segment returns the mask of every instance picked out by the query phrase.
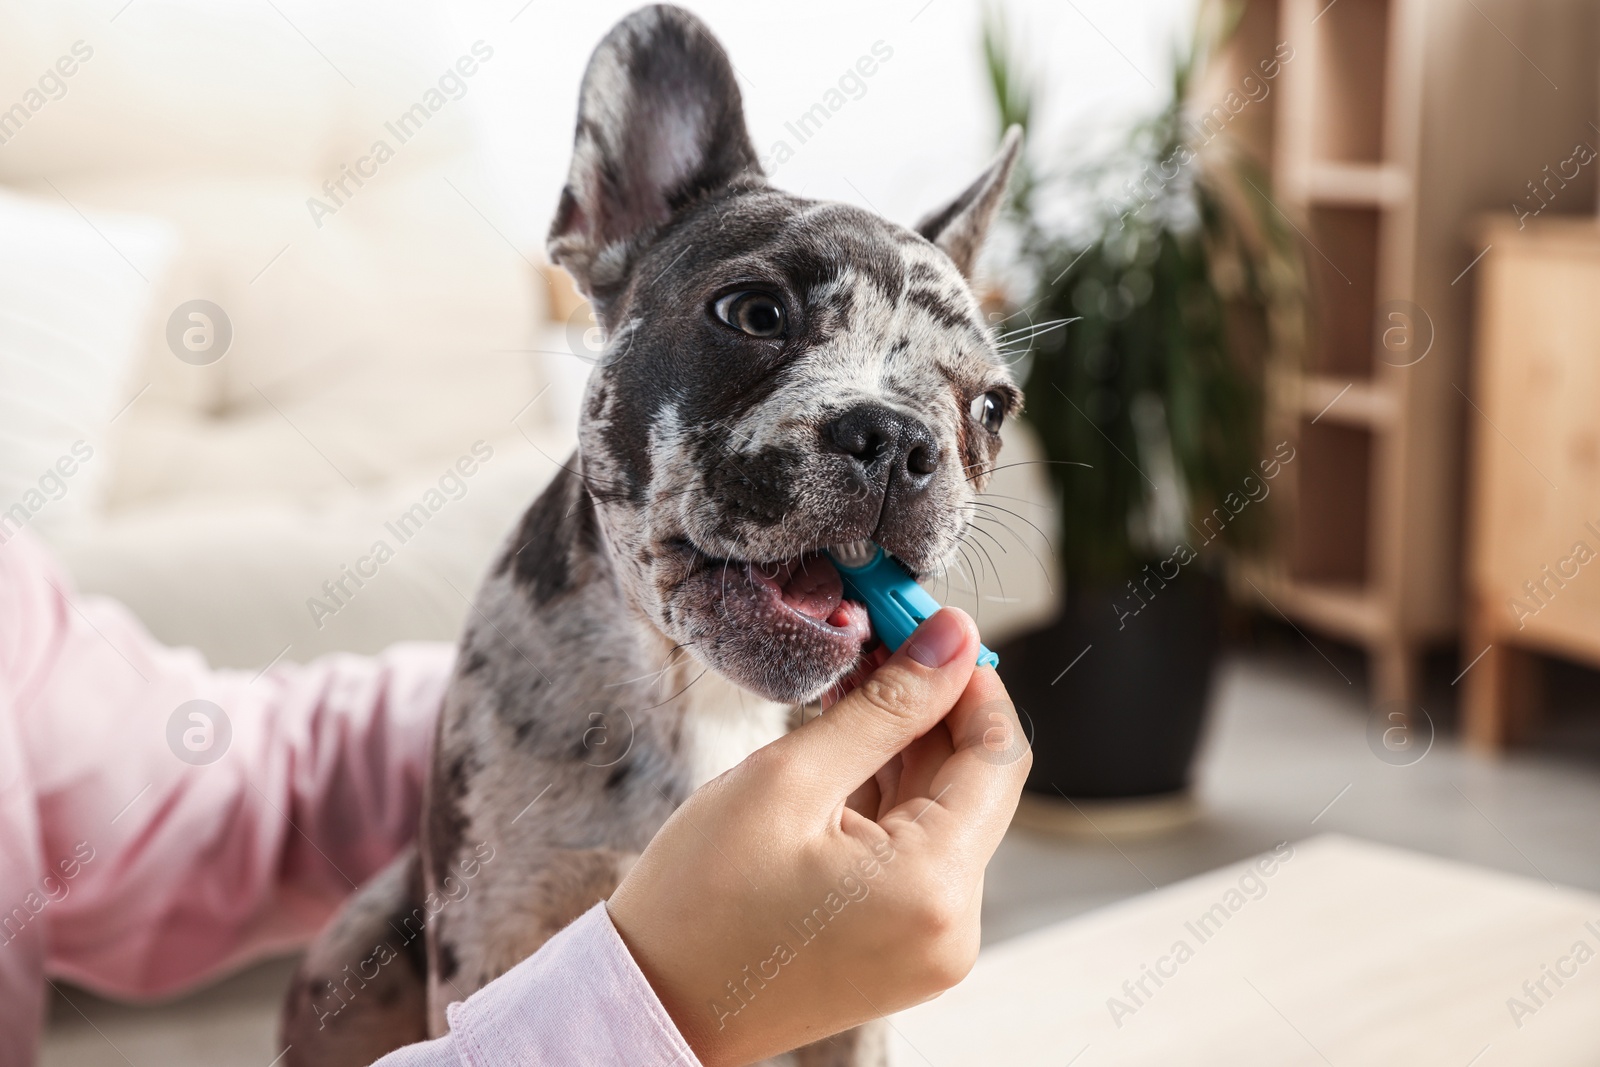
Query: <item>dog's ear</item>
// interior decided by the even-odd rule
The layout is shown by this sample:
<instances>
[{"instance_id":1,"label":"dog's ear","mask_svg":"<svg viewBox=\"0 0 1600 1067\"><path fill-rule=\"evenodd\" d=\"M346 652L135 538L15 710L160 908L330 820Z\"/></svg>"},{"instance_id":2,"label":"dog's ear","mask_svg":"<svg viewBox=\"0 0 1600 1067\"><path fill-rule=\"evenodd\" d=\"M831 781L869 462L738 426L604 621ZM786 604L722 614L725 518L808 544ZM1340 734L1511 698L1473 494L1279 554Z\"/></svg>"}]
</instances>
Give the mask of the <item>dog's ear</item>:
<instances>
[{"instance_id":1,"label":"dog's ear","mask_svg":"<svg viewBox=\"0 0 1600 1067\"><path fill-rule=\"evenodd\" d=\"M948 255L963 275L970 278L987 233L1002 202L1009 179L1019 157L1021 145L1021 128L1013 125L1006 133L996 157L978 179L950 203L924 217L915 228L918 233L934 243Z\"/></svg>"},{"instance_id":2,"label":"dog's ear","mask_svg":"<svg viewBox=\"0 0 1600 1067\"><path fill-rule=\"evenodd\" d=\"M635 11L612 28L591 56L581 87L573 159L547 245L552 260L566 268L586 295L598 300L623 282L637 252L676 211L705 194L736 183L759 184L764 180L746 128L740 93L731 64L719 43L695 16L676 6L656 5Z\"/></svg>"}]
</instances>

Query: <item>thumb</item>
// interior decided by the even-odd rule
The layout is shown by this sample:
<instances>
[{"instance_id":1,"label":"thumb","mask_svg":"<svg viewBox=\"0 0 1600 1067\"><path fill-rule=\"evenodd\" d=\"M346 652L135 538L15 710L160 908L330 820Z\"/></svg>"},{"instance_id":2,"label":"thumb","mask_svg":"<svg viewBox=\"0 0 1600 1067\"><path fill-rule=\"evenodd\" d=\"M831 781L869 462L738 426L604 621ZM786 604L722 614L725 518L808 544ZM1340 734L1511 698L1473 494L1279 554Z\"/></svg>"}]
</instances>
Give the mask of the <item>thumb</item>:
<instances>
[{"instance_id":1,"label":"thumb","mask_svg":"<svg viewBox=\"0 0 1600 1067\"><path fill-rule=\"evenodd\" d=\"M770 746L806 769L806 781L816 789L815 795L828 806L841 801L911 743L943 719L959 700L974 670L980 640L973 620L959 609L944 608L923 623L894 655L827 711Z\"/></svg>"}]
</instances>

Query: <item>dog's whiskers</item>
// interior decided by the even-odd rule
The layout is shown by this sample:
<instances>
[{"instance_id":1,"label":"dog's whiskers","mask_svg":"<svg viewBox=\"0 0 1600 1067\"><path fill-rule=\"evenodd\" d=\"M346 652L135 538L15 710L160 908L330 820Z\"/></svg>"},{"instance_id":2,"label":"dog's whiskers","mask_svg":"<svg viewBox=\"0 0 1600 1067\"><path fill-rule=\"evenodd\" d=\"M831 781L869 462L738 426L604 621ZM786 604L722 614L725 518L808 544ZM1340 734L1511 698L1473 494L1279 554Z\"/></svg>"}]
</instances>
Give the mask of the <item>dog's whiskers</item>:
<instances>
[{"instance_id":1,"label":"dog's whiskers","mask_svg":"<svg viewBox=\"0 0 1600 1067\"><path fill-rule=\"evenodd\" d=\"M974 541L970 543L976 549L980 550L989 562L991 570L995 576L995 582L1002 598L1006 596L1004 587L997 564L987 548L980 542ZM986 537L1003 555L1008 554L1003 546L993 535L981 529L975 525L969 525L966 532ZM967 533L963 533L964 538Z\"/></svg>"},{"instance_id":2,"label":"dog's whiskers","mask_svg":"<svg viewBox=\"0 0 1600 1067\"><path fill-rule=\"evenodd\" d=\"M1037 501L1026 498L1003 494L996 493L991 491L984 491L978 499L983 500L991 499L1006 500L1031 505L1035 505Z\"/></svg>"},{"instance_id":3,"label":"dog's whiskers","mask_svg":"<svg viewBox=\"0 0 1600 1067\"><path fill-rule=\"evenodd\" d=\"M1032 521L1017 511L979 499L969 502L973 507L982 508L1008 515L1028 525L1038 534L1047 548L1054 552L1055 550L1052 539L1049 534Z\"/></svg>"},{"instance_id":4,"label":"dog's whiskers","mask_svg":"<svg viewBox=\"0 0 1600 1067\"><path fill-rule=\"evenodd\" d=\"M973 597L974 613L974 621L981 625L982 603L979 591L979 583L976 577L972 578L970 591ZM972 565L972 558L968 554L968 545L963 541L958 540L957 547L964 561L968 561L971 574L975 576L980 573L979 568Z\"/></svg>"},{"instance_id":5,"label":"dog's whiskers","mask_svg":"<svg viewBox=\"0 0 1600 1067\"><path fill-rule=\"evenodd\" d=\"M964 592L971 592L976 593L976 586L972 579L970 571L959 562L952 558L951 565L951 573L959 574L964 580L966 584L962 586L951 586ZM963 556L963 562L967 558Z\"/></svg>"},{"instance_id":6,"label":"dog's whiskers","mask_svg":"<svg viewBox=\"0 0 1600 1067\"><path fill-rule=\"evenodd\" d=\"M635 684L641 682L649 681L652 687L660 684L673 666L678 653L687 649L696 642L683 642L675 645L669 652L662 666L658 669L636 677L606 684L605 688L616 688Z\"/></svg>"},{"instance_id":7,"label":"dog's whiskers","mask_svg":"<svg viewBox=\"0 0 1600 1067\"><path fill-rule=\"evenodd\" d=\"M988 516L975 515L970 517L970 521L974 524L971 528L976 532L983 532L975 524L981 522L990 522L995 524L1014 538L1029 555L1037 565L1046 584L1047 590L1053 589L1050 571L1039 555L1028 542L1003 522ZM987 534L992 538L993 534Z\"/></svg>"},{"instance_id":8,"label":"dog's whiskers","mask_svg":"<svg viewBox=\"0 0 1600 1067\"><path fill-rule=\"evenodd\" d=\"M685 693L707 673L703 670L676 692L670 696L656 703L637 710L641 713L656 709L672 702Z\"/></svg>"},{"instance_id":9,"label":"dog's whiskers","mask_svg":"<svg viewBox=\"0 0 1600 1067\"><path fill-rule=\"evenodd\" d=\"M1082 316L1075 316L1046 321L1038 323L1031 323L995 334L996 343L1002 345L1025 334L1032 338L1081 320Z\"/></svg>"},{"instance_id":10,"label":"dog's whiskers","mask_svg":"<svg viewBox=\"0 0 1600 1067\"><path fill-rule=\"evenodd\" d=\"M1020 460L967 474L968 480L1015 467L1030 465L1063 465L1094 469L1092 464L1076 461L1048 460L1039 460ZM965 465L962 470L970 472L980 464Z\"/></svg>"},{"instance_id":11,"label":"dog's whiskers","mask_svg":"<svg viewBox=\"0 0 1600 1067\"><path fill-rule=\"evenodd\" d=\"M1022 516L991 504L975 501L961 506L968 512L968 520L974 530L978 529L976 524L981 522L992 523L1010 535L1030 556L1039 568L1048 588L1052 586L1051 572L1031 543L1002 518L986 513L985 509L1009 515L1029 525L1044 543L1047 550L1053 555L1054 548L1048 535L1034 523Z\"/></svg>"}]
</instances>

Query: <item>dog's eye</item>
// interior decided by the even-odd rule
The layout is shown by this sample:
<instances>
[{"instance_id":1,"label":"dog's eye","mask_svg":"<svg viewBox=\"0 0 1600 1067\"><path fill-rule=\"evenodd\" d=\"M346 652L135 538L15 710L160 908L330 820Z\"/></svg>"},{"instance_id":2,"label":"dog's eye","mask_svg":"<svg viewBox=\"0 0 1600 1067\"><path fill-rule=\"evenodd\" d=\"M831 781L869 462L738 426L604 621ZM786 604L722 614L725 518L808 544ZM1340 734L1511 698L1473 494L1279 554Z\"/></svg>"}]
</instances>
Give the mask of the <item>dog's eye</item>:
<instances>
[{"instance_id":1,"label":"dog's eye","mask_svg":"<svg viewBox=\"0 0 1600 1067\"><path fill-rule=\"evenodd\" d=\"M714 311L720 320L750 336L766 339L780 337L784 331L785 317L782 305L773 297L765 293L756 291L739 291L722 297L715 302Z\"/></svg>"},{"instance_id":2,"label":"dog's eye","mask_svg":"<svg viewBox=\"0 0 1600 1067\"><path fill-rule=\"evenodd\" d=\"M1005 406L1003 398L999 392L991 391L973 398L969 410L971 417L991 433L998 433L1003 422Z\"/></svg>"}]
</instances>

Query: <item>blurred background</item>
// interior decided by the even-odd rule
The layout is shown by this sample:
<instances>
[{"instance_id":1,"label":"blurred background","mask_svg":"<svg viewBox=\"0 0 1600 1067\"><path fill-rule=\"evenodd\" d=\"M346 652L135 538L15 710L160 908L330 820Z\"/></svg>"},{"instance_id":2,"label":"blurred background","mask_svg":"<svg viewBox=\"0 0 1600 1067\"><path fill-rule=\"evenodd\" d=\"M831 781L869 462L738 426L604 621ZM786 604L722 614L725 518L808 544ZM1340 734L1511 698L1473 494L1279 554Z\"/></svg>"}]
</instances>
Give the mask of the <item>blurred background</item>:
<instances>
[{"instance_id":1,"label":"blurred background","mask_svg":"<svg viewBox=\"0 0 1600 1067\"><path fill-rule=\"evenodd\" d=\"M985 308L1029 395L969 551L934 592L976 614L1033 735L1035 775L986 888L986 937L992 945L1322 832L1594 893L1600 880L1600 567L1600 300L1600 10L1578 0L1013 0L753 5L695 0L737 67L754 142L774 183L808 197L852 202L908 224L971 180L1012 121L1028 128L1027 159L978 281ZM0 542L26 525L61 554L82 591L123 599L158 637L243 669L416 639L454 640L487 559L572 446L578 398L602 342L586 307L541 249L568 162L577 86L593 44L633 4L413 0L20 0L0 9ZM286 964L275 960L176 1004L132 1009L68 988L55 1001L44 1063L267 1063ZM1507 984L1486 994L1481 1026L1505 1032ZM1540 946L1509 970L1538 974ZM462 456L480 460L470 479L449 473Z\"/></svg>"}]
</instances>

